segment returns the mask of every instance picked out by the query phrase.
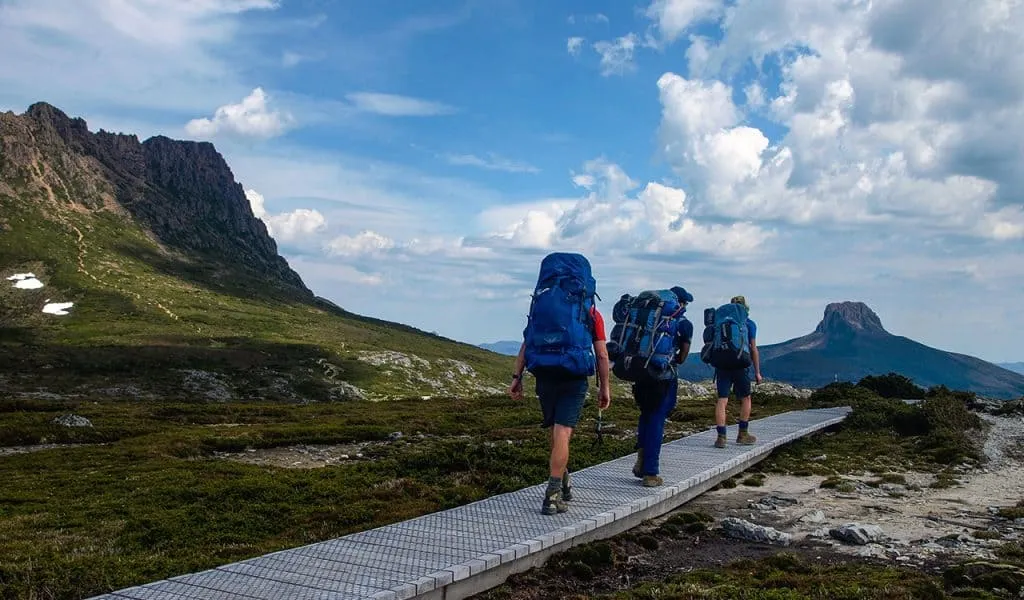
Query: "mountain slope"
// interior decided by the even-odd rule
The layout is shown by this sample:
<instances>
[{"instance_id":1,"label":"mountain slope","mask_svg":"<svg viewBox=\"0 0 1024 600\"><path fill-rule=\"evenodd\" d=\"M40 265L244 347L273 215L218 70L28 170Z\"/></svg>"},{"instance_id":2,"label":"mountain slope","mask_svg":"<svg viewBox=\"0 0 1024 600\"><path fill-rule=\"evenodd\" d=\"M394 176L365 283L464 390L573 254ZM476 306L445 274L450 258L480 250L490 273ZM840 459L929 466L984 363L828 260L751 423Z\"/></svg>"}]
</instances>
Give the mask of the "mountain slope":
<instances>
[{"instance_id":1,"label":"mountain slope","mask_svg":"<svg viewBox=\"0 0 1024 600\"><path fill-rule=\"evenodd\" d=\"M313 294L279 254L262 221L255 218L228 165L211 144L175 141L160 136L141 142L134 136L90 132L82 119L72 119L48 104L38 103L22 115L0 113L0 307L0 391L130 389L127 395L164 397L177 394L193 398L275 398L297 400L448 394L499 394L509 365L492 353L405 326L354 315ZM50 301L75 303L66 317L44 314L41 308ZM33 273L43 288L17 289L9 277Z\"/></svg>"},{"instance_id":2,"label":"mountain slope","mask_svg":"<svg viewBox=\"0 0 1024 600\"><path fill-rule=\"evenodd\" d=\"M1024 395L1024 376L971 356L935 349L905 337L894 335L885 330L877 314L861 302L843 302L826 305L822 320L812 333L777 344L759 346L763 375L767 378L786 382L799 387L819 387L835 381L857 381L868 375L880 375L894 371L912 379L920 386L944 385L954 389L965 389L994 398L1013 398ZM685 379L696 380L710 378L714 371L692 353L680 373Z\"/></svg>"},{"instance_id":3,"label":"mountain slope","mask_svg":"<svg viewBox=\"0 0 1024 600\"><path fill-rule=\"evenodd\" d=\"M998 366L1011 371L1024 375L1024 362L1014 362L1010 363L999 363Z\"/></svg>"}]
</instances>

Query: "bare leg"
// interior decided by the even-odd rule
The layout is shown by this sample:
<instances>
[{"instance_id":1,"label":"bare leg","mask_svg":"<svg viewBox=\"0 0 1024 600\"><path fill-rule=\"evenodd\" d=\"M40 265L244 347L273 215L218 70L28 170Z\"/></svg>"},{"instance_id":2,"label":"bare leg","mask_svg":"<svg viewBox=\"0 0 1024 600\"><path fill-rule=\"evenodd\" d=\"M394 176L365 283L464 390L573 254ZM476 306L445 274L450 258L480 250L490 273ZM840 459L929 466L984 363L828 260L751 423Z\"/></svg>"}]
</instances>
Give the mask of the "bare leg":
<instances>
[{"instance_id":1,"label":"bare leg","mask_svg":"<svg viewBox=\"0 0 1024 600\"><path fill-rule=\"evenodd\" d=\"M722 427L726 426L726 410L728 402L728 398L719 398L717 402L715 415L716 419L716 425ZM750 399L749 397L745 399L746 403L743 405L746 410L746 414L749 418L750 406Z\"/></svg>"},{"instance_id":2,"label":"bare leg","mask_svg":"<svg viewBox=\"0 0 1024 600\"><path fill-rule=\"evenodd\" d=\"M565 471L568 463L569 455L569 444L571 436L573 432L573 428L555 424L552 429L552 440L550 464L550 476L554 478L561 478Z\"/></svg>"},{"instance_id":3,"label":"bare leg","mask_svg":"<svg viewBox=\"0 0 1024 600\"><path fill-rule=\"evenodd\" d=\"M752 400L752 396L748 395L741 399L740 420L745 421L749 421L751 412Z\"/></svg>"}]
</instances>

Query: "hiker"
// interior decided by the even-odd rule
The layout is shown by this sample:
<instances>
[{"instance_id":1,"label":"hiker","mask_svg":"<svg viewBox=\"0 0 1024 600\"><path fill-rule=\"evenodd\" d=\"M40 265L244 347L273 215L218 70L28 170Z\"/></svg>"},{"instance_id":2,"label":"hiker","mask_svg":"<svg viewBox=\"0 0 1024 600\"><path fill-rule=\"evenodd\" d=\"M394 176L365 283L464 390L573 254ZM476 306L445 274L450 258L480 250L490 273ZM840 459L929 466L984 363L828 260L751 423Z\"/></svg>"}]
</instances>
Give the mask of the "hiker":
<instances>
[{"instance_id":1,"label":"hiker","mask_svg":"<svg viewBox=\"0 0 1024 600\"><path fill-rule=\"evenodd\" d=\"M726 412L731 388L741 404L736 443L743 445L753 445L757 439L748 430L751 407L751 382L748 369L753 365L756 382L760 384L763 380L760 369L759 353L756 344L757 325L749 316L749 307L743 295L732 297L729 303L716 309L710 308L705 310L704 346L701 353L702 360L715 368L715 379L718 397L715 412L717 437L714 444L715 448L725 448L727 439Z\"/></svg>"},{"instance_id":2,"label":"hiker","mask_svg":"<svg viewBox=\"0 0 1024 600\"><path fill-rule=\"evenodd\" d=\"M645 487L656 487L662 485L659 464L665 422L677 403L678 381L676 367L685 361L689 353L693 332L693 325L684 315L687 306L694 297L680 285L667 290L645 291L637 296L623 295L613 309L614 326L609 342L613 373L620 379L632 382L632 393L640 412L635 446L637 459L632 471Z\"/></svg>"},{"instance_id":3,"label":"hiker","mask_svg":"<svg viewBox=\"0 0 1024 600\"><path fill-rule=\"evenodd\" d=\"M551 253L542 260L535 290L532 296L528 318L509 389L510 396L516 401L523 398L523 371L528 371L536 378L536 392L542 412L542 427L551 428L550 474L541 509L542 514L551 515L568 511L567 502L572 499L570 473L568 468L570 440L586 399L590 375L598 374L598 405L601 411L610 407L609 366L603 317L594 304L596 285L589 262L583 255L572 253Z\"/></svg>"}]
</instances>

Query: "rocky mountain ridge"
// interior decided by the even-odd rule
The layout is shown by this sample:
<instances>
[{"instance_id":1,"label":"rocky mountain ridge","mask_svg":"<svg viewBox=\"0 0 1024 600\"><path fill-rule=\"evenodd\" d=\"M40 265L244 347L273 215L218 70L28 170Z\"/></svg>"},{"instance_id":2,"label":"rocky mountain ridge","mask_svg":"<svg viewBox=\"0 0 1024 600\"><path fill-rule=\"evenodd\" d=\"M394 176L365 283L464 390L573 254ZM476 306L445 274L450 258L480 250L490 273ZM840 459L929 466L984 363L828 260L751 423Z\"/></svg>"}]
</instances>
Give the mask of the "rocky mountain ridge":
<instances>
[{"instance_id":1,"label":"rocky mountain ridge","mask_svg":"<svg viewBox=\"0 0 1024 600\"><path fill-rule=\"evenodd\" d=\"M255 217L242 189L222 155L208 142L177 141L160 135L140 142L137 136L100 131L92 134L83 118L72 118L53 106L42 102L31 105L24 114L0 113L0 179L10 195L21 186L47 194L51 201L87 210L124 212L146 228L157 242L183 263L193 263L193 274L205 272L211 278L224 277L224 271L242 271L284 294L311 301L314 295L280 255L263 222Z\"/></svg>"},{"instance_id":2,"label":"rocky mountain ridge","mask_svg":"<svg viewBox=\"0 0 1024 600\"><path fill-rule=\"evenodd\" d=\"M212 401L259 400L298 402L492 395L503 392L507 362L485 351L404 325L351 313L332 301L315 296L285 261L262 221L257 219L225 159L212 144L153 137L140 142L138 136L89 131L87 123L45 103L35 103L24 114L0 113L0 284L0 397L81 397ZM66 310L51 310L51 299Z\"/></svg>"}]
</instances>

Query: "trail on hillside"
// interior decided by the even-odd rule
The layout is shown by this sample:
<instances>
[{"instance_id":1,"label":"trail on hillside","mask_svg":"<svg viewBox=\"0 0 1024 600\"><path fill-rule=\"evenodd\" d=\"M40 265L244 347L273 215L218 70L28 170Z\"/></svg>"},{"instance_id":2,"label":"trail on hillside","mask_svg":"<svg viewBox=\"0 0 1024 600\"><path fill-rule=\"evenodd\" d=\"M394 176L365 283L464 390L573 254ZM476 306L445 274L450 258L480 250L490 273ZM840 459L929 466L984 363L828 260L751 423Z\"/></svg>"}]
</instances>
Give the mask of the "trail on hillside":
<instances>
[{"instance_id":1,"label":"trail on hillside","mask_svg":"<svg viewBox=\"0 0 1024 600\"><path fill-rule=\"evenodd\" d=\"M32 165L37 180L46 192L48 198L55 208L54 215L61 224L76 235L77 263L77 270L94 281L101 286L136 299L144 304L154 307L162 312L175 321L181 321L180 317L157 300L145 297L141 294L132 290L126 289L115 283L100 278L89 271L86 265L86 258L88 254L88 246L85 235L77 226L70 222L60 209L61 204L53 190L44 177L42 169L37 158ZM56 172L49 170L63 188L67 198L72 198L67 186ZM187 321L182 321L198 333L202 334L202 328L195 324Z\"/></svg>"}]
</instances>

